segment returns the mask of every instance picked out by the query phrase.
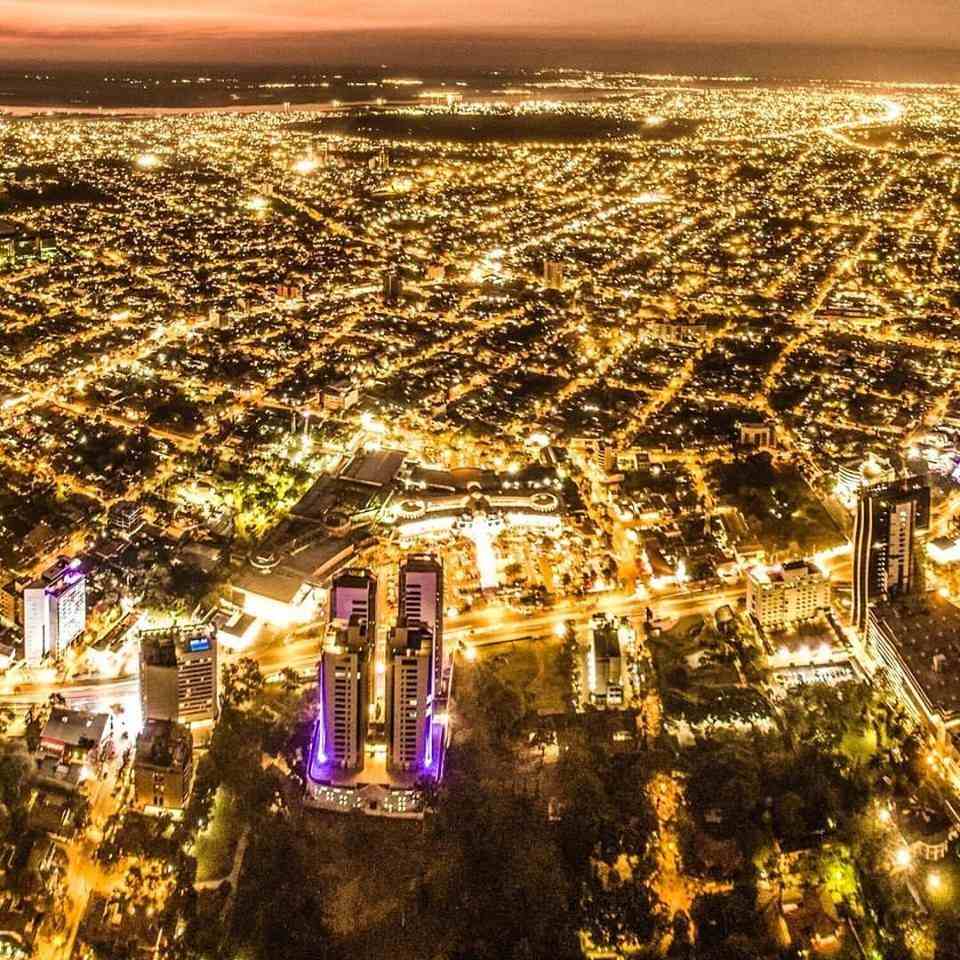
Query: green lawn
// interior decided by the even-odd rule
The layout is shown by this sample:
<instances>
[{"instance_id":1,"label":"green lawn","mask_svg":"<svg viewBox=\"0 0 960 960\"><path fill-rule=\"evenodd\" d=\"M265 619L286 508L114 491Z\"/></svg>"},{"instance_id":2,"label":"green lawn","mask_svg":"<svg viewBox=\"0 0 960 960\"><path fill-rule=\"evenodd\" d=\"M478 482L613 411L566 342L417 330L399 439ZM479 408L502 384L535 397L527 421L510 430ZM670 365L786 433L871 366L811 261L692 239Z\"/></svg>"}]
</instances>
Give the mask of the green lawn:
<instances>
[{"instance_id":1,"label":"green lawn","mask_svg":"<svg viewBox=\"0 0 960 960\"><path fill-rule=\"evenodd\" d=\"M485 649L480 647L480 659L491 659L503 655L506 660L499 665L500 676L505 680L513 683L521 690L533 695L535 708L542 711L563 711L567 694L565 679L556 665L562 644L559 639L551 636L538 638L521 642L493 646Z\"/></svg>"},{"instance_id":2,"label":"green lawn","mask_svg":"<svg viewBox=\"0 0 960 960\"><path fill-rule=\"evenodd\" d=\"M235 807L235 801L221 786L216 794L210 820L205 829L197 835L194 851L197 861L197 881L206 881L220 878L229 874L233 866L233 861L242 828Z\"/></svg>"},{"instance_id":3,"label":"green lawn","mask_svg":"<svg viewBox=\"0 0 960 960\"><path fill-rule=\"evenodd\" d=\"M877 749L877 736L874 728L870 726L862 736L852 732L846 734L841 741L841 750L854 761L865 762L872 758Z\"/></svg>"}]
</instances>

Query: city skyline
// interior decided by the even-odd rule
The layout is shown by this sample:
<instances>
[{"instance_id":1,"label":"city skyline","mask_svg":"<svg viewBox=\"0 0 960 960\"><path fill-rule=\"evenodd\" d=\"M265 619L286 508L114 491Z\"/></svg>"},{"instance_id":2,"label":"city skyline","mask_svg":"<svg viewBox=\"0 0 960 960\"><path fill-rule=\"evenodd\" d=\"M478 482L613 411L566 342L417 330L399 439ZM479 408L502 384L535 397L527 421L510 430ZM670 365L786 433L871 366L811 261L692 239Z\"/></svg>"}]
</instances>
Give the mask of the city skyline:
<instances>
[{"instance_id":1,"label":"city skyline","mask_svg":"<svg viewBox=\"0 0 960 960\"><path fill-rule=\"evenodd\" d=\"M321 960L581 960L641 956L648 960L960 960L960 87L927 81L950 59L911 47L955 18L922 1L907 14L891 4L784 7L719 0L694 25L684 2L651 15L647 36L677 34L685 43L632 46L624 31L648 7L594 7L589 38L575 38L572 5L442 7L460 33L421 32L441 8L420 1L363 8L367 33L313 32L324 9L302 2L133 4L110 0L24 6L0 0L8 40L37 55L36 66L0 68L0 956L18 960ZM894 63L845 46L796 46L849 33L855 14L872 20L857 37L898 35ZM197 57L215 32L222 64L150 66L151 57ZM777 39L706 47L717 32ZM97 49L108 53L99 66L70 66ZM278 51L308 66L266 63Z\"/></svg>"}]
</instances>

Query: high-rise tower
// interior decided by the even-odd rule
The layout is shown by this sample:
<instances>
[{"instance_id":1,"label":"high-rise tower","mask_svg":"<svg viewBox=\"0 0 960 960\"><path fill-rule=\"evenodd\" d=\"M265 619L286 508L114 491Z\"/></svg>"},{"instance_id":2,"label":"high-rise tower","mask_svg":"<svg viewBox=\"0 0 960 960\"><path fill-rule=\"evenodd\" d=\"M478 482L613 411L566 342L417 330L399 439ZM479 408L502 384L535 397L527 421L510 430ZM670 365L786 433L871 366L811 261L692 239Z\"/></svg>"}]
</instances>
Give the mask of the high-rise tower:
<instances>
[{"instance_id":1,"label":"high-rise tower","mask_svg":"<svg viewBox=\"0 0 960 960\"><path fill-rule=\"evenodd\" d=\"M418 554L408 556L400 568L399 587L399 612L401 620L411 625L422 623L430 633L431 689L435 697L439 695L444 665L443 630L443 568L440 559L432 554Z\"/></svg>"},{"instance_id":2,"label":"high-rise tower","mask_svg":"<svg viewBox=\"0 0 960 960\"><path fill-rule=\"evenodd\" d=\"M917 592L922 589L922 543L930 521L930 487L924 479L914 476L865 487L859 494L854 530L853 551L853 621L860 632L866 628L868 609L871 603Z\"/></svg>"}]
</instances>

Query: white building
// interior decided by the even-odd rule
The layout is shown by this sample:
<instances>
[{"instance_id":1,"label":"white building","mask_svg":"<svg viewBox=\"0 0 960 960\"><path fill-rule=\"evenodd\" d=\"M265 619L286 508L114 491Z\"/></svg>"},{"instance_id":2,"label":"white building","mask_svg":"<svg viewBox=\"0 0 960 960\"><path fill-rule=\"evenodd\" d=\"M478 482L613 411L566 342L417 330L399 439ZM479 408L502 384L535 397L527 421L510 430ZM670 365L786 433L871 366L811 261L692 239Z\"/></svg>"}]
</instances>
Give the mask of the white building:
<instances>
[{"instance_id":1,"label":"white building","mask_svg":"<svg viewBox=\"0 0 960 960\"><path fill-rule=\"evenodd\" d=\"M323 748L325 765L344 770L361 770L364 765L369 679L369 646L366 641L366 630L356 625L336 632L335 638L322 652L320 662L320 685L322 700Z\"/></svg>"},{"instance_id":2,"label":"white building","mask_svg":"<svg viewBox=\"0 0 960 960\"><path fill-rule=\"evenodd\" d=\"M749 570L747 582L747 611L762 628L782 628L788 624L813 619L819 612L830 610L831 592L830 582L815 565L804 560L769 567L757 566Z\"/></svg>"},{"instance_id":3,"label":"white building","mask_svg":"<svg viewBox=\"0 0 960 960\"><path fill-rule=\"evenodd\" d=\"M355 616L360 624L370 624L370 635L374 637L376 626L376 605L377 583L372 573L365 569L347 569L337 574L332 580L329 598L329 620L351 622Z\"/></svg>"},{"instance_id":4,"label":"white building","mask_svg":"<svg viewBox=\"0 0 960 960\"><path fill-rule=\"evenodd\" d=\"M952 538L944 536L935 539L927 544L927 555L935 564L943 566L960 561L960 538Z\"/></svg>"},{"instance_id":5,"label":"white building","mask_svg":"<svg viewBox=\"0 0 960 960\"><path fill-rule=\"evenodd\" d=\"M744 422L739 424L739 442L741 446L760 448L772 448L774 444L774 425L769 422Z\"/></svg>"},{"instance_id":6,"label":"white building","mask_svg":"<svg viewBox=\"0 0 960 960\"><path fill-rule=\"evenodd\" d=\"M599 706L620 706L624 700L624 667L622 649L624 645L633 646L633 631L627 618L619 618L604 614L595 614L590 621L590 638L587 668L590 701Z\"/></svg>"},{"instance_id":7,"label":"white building","mask_svg":"<svg viewBox=\"0 0 960 960\"><path fill-rule=\"evenodd\" d=\"M426 628L421 625L407 627L401 623L391 633L387 667L385 707L388 769L406 771L424 770L431 765L428 753L430 742L431 638Z\"/></svg>"},{"instance_id":8,"label":"white building","mask_svg":"<svg viewBox=\"0 0 960 960\"><path fill-rule=\"evenodd\" d=\"M435 695L439 693L444 666L443 625L443 567L439 558L432 554L410 554L401 565L399 580L399 612L402 619L412 626L417 623L423 623L431 635L431 647L430 652L432 672L431 690Z\"/></svg>"},{"instance_id":9,"label":"white building","mask_svg":"<svg viewBox=\"0 0 960 960\"><path fill-rule=\"evenodd\" d=\"M29 664L36 664L46 656L59 657L65 649L85 629L86 615L85 575L79 558L70 561L61 557L54 565L43 573L41 577L23 589L25 658Z\"/></svg>"}]
</instances>

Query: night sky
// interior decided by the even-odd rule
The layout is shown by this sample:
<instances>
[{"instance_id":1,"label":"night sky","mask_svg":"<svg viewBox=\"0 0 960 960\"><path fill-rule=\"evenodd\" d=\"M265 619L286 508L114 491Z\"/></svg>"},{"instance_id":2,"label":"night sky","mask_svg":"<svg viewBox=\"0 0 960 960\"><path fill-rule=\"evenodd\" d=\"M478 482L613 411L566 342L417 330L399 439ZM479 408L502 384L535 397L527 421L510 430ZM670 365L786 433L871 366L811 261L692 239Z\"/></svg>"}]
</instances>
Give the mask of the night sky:
<instances>
[{"instance_id":1,"label":"night sky","mask_svg":"<svg viewBox=\"0 0 960 960\"><path fill-rule=\"evenodd\" d=\"M853 44L942 48L960 45L960 4L955 0L713 0L493 0L365 0L355 4L323 0L13 0L0 0L0 56L17 59L48 58L77 61L133 56L157 60L204 56L217 61L257 60L277 54L301 52L312 38L328 40L337 33L372 31L390 32L399 30L448 31L467 35L472 30L539 37L591 36L650 42L749 42L795 44Z\"/></svg>"}]
</instances>

